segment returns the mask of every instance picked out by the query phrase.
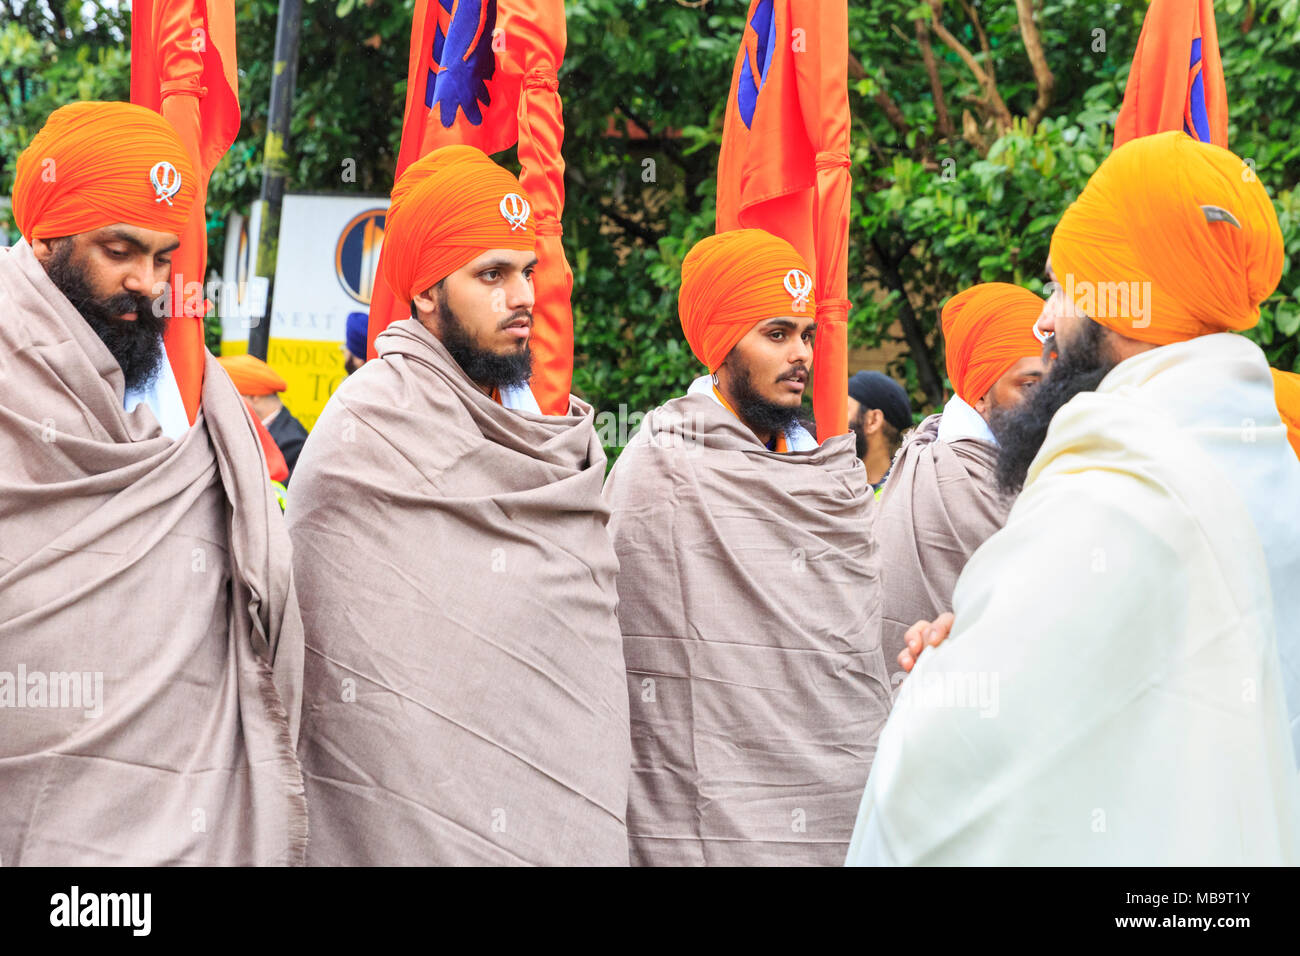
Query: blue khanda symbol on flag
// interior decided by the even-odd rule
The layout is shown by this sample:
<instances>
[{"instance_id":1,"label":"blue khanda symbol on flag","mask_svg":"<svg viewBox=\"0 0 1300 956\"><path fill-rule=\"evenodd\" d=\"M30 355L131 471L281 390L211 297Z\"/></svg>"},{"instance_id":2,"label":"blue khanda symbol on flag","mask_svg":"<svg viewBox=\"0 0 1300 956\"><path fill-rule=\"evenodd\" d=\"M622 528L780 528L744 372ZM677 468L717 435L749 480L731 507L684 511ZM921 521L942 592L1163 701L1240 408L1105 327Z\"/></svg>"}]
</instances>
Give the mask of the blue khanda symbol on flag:
<instances>
[{"instance_id":1,"label":"blue khanda symbol on flag","mask_svg":"<svg viewBox=\"0 0 1300 956\"><path fill-rule=\"evenodd\" d=\"M737 91L737 103L741 117L747 128L751 128L759 94L766 82L776 46L776 29L774 9L774 0L760 0L750 24L754 32L752 38L747 30L742 40L744 55ZM757 64L759 75L755 77L753 64Z\"/></svg>"},{"instance_id":2,"label":"blue khanda symbol on flag","mask_svg":"<svg viewBox=\"0 0 1300 956\"><path fill-rule=\"evenodd\" d=\"M1207 144L1211 140L1204 88L1202 54L1202 38L1198 37L1192 40L1189 68L1189 81L1188 98L1184 123L1184 131L1194 138Z\"/></svg>"},{"instance_id":3,"label":"blue khanda symbol on flag","mask_svg":"<svg viewBox=\"0 0 1300 956\"><path fill-rule=\"evenodd\" d=\"M495 74L495 56L492 46L497 10L497 0L438 0L450 16L447 35L443 35L441 25L436 28L425 94L425 106L431 110L435 103L439 104L439 120L444 128L450 128L455 123L458 110L463 111L467 120L476 127L484 121L480 105L487 106L492 102L485 82Z\"/></svg>"}]
</instances>

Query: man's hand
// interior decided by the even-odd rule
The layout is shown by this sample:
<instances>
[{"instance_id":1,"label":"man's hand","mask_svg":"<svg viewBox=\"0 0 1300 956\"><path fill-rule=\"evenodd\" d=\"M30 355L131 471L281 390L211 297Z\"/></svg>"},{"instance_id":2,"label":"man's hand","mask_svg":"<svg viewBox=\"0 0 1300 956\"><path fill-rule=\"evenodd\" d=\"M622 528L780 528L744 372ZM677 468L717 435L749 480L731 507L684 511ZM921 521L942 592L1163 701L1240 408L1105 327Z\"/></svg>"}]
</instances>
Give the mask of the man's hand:
<instances>
[{"instance_id":1,"label":"man's hand","mask_svg":"<svg viewBox=\"0 0 1300 956\"><path fill-rule=\"evenodd\" d=\"M939 645L949 636L954 622L954 615L950 612L945 612L932 622L923 620L917 622L909 628L905 635L905 648L898 654L898 661L903 670L908 672L912 670L924 647L931 647Z\"/></svg>"}]
</instances>

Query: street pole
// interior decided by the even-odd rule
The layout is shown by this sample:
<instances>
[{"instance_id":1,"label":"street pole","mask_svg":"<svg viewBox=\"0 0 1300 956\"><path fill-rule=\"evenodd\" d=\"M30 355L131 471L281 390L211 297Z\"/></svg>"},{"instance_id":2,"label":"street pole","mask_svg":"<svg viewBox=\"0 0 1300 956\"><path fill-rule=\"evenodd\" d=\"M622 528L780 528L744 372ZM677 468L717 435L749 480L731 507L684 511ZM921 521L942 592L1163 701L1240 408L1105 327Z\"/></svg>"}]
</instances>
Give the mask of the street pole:
<instances>
[{"instance_id":1,"label":"street pole","mask_svg":"<svg viewBox=\"0 0 1300 956\"><path fill-rule=\"evenodd\" d=\"M270 306L273 290L281 210L289 162L288 150L293 97L296 81L303 0L281 0L278 12L267 133L264 149L263 178L259 199L262 210L257 262L258 273L268 279L267 312L249 330L248 350L250 354L266 361L269 343Z\"/></svg>"}]
</instances>

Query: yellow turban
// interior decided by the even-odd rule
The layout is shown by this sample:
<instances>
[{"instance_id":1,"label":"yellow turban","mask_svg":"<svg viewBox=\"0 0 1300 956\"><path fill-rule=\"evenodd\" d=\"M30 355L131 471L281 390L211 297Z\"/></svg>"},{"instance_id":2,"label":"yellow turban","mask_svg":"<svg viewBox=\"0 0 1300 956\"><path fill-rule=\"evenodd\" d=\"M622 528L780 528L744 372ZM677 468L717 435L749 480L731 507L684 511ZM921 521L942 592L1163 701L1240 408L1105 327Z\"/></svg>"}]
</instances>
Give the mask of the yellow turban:
<instances>
[{"instance_id":1,"label":"yellow turban","mask_svg":"<svg viewBox=\"0 0 1300 956\"><path fill-rule=\"evenodd\" d=\"M252 355L242 354L234 356L225 356L218 358L219 364L226 370L239 393L245 396L263 396L281 392L287 390L287 383L266 363Z\"/></svg>"},{"instance_id":2,"label":"yellow turban","mask_svg":"<svg viewBox=\"0 0 1300 956\"><path fill-rule=\"evenodd\" d=\"M79 102L56 109L17 161L12 201L15 222L27 241L75 235L119 223L179 235L183 232L197 194L197 179L186 150L171 125L158 114L141 106L117 102Z\"/></svg>"},{"instance_id":3,"label":"yellow turban","mask_svg":"<svg viewBox=\"0 0 1300 956\"><path fill-rule=\"evenodd\" d=\"M812 277L805 261L789 242L758 229L741 229L720 233L698 242L683 260L679 307L679 316L685 336L695 356L713 372L718 368L737 342L761 321L782 316L816 316Z\"/></svg>"},{"instance_id":4,"label":"yellow turban","mask_svg":"<svg viewBox=\"0 0 1300 956\"><path fill-rule=\"evenodd\" d=\"M1167 132L1133 139L1113 151L1065 213L1053 234L1050 250L1052 268L1068 299L1097 322L1127 337L1158 345L1191 339L1201 335L1253 327L1259 320L1259 306L1277 287L1283 264L1282 236L1272 202L1249 166L1229 150L1195 141L1183 132Z\"/></svg>"}]
</instances>

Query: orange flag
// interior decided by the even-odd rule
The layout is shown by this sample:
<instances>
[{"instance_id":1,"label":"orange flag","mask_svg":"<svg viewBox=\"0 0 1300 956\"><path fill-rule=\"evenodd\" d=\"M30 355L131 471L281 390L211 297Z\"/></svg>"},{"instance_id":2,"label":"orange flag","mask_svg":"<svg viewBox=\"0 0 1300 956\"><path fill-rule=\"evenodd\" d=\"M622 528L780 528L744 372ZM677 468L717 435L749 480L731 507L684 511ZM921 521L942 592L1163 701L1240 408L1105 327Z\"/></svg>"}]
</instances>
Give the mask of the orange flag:
<instances>
[{"instance_id":1,"label":"orange flag","mask_svg":"<svg viewBox=\"0 0 1300 956\"><path fill-rule=\"evenodd\" d=\"M520 182L532 202L539 263L534 275L536 297L531 345L535 362L531 387L543 413L561 414L567 410L573 362L572 275L560 240L564 197L563 124L557 74L568 42L563 0L416 0L402 141L396 171L398 178L409 164L437 147L455 144L473 145L490 154L519 143ZM377 280L370 310L368 356L374 358L374 336L410 312L381 278Z\"/></svg>"},{"instance_id":2,"label":"orange flag","mask_svg":"<svg viewBox=\"0 0 1300 956\"><path fill-rule=\"evenodd\" d=\"M1114 141L1115 148L1134 138L1161 132L1180 130L1200 141L1227 148L1228 104L1212 0L1151 0L1142 28L1116 126Z\"/></svg>"},{"instance_id":3,"label":"orange flag","mask_svg":"<svg viewBox=\"0 0 1300 956\"><path fill-rule=\"evenodd\" d=\"M818 327L815 346L813 404L820 441L847 431L847 261L850 200L848 79L848 0L751 0L727 105L718 174L717 231L758 227L788 240L815 270Z\"/></svg>"},{"instance_id":4,"label":"orange flag","mask_svg":"<svg viewBox=\"0 0 1300 956\"><path fill-rule=\"evenodd\" d=\"M240 116L235 50L234 0L132 0L131 101L161 114L171 123L186 146L200 179L198 198L172 263L172 319L163 339L191 424L195 419L202 389L205 347L203 321L208 305L202 290L205 282L207 243L204 199L210 174L239 133Z\"/></svg>"}]
</instances>

